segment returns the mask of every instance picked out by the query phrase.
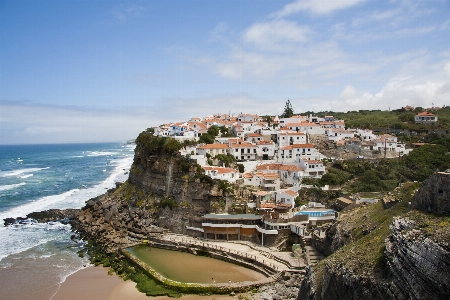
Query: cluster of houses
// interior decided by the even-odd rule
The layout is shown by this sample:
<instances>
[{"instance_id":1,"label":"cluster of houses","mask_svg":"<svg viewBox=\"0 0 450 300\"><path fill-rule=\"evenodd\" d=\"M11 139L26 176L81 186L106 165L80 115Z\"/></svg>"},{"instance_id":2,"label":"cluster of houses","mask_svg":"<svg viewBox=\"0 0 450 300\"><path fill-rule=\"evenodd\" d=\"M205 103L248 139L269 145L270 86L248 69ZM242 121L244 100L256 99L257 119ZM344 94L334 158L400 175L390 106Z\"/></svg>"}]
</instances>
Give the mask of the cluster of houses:
<instances>
[{"instance_id":1,"label":"cluster of houses","mask_svg":"<svg viewBox=\"0 0 450 300\"><path fill-rule=\"evenodd\" d=\"M397 156L402 155L406 152L405 145L399 142L396 137L388 134L376 135L370 130L346 129L344 120L335 120L333 116L317 117L311 115L286 118L275 117L269 119L256 115L242 113L236 116L222 114L201 118L195 117L188 121L166 124L154 128L154 134L158 136L171 137L180 141L189 140L199 141L201 135L207 134L210 126L225 127L232 136L217 136L213 144L199 144L181 149L182 154L187 155L201 165L206 175L213 178L255 187L253 195L255 201L247 204L249 208L257 210L261 215L247 214L240 215L212 214L204 216L203 228L186 228L191 231L199 233L205 237L228 239L239 239L253 236L276 235L280 229L287 229L299 235L304 235L306 228L317 221L328 221L335 218L335 212L323 207L309 207L295 208L295 201L304 178L321 178L326 172L323 161L326 156L320 153L313 142L319 138L333 144L338 148L353 149L357 154L366 151L390 152ZM244 173L233 168L211 165L217 155L233 156L236 161L244 165ZM438 118L429 112L417 114L416 119L421 122L435 122Z\"/></svg>"}]
</instances>

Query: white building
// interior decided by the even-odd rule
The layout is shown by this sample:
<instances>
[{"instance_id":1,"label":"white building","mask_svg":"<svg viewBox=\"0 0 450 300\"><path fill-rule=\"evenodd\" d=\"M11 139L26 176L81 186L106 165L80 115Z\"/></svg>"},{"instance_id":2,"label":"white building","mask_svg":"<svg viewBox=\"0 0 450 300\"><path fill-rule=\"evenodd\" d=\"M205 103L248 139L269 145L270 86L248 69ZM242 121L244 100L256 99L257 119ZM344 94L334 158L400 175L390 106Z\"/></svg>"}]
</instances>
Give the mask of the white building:
<instances>
[{"instance_id":1,"label":"white building","mask_svg":"<svg viewBox=\"0 0 450 300\"><path fill-rule=\"evenodd\" d=\"M270 160L274 159L275 155L275 150L276 146L273 142L265 141L261 141L256 144L257 148L257 158L263 160Z\"/></svg>"},{"instance_id":2,"label":"white building","mask_svg":"<svg viewBox=\"0 0 450 300\"><path fill-rule=\"evenodd\" d=\"M351 138L355 136L355 132L354 131L337 128L328 128L324 130L329 140L334 142L347 139L347 138Z\"/></svg>"},{"instance_id":3,"label":"white building","mask_svg":"<svg viewBox=\"0 0 450 300\"><path fill-rule=\"evenodd\" d=\"M320 160L312 160L302 159L298 162L300 162L300 167L302 167L305 171L305 176L308 176L312 178L320 178L326 173L325 168L322 161Z\"/></svg>"},{"instance_id":4,"label":"white building","mask_svg":"<svg viewBox=\"0 0 450 300\"><path fill-rule=\"evenodd\" d=\"M227 154L229 148L228 144L204 144L206 145L198 146L196 149L196 154L199 155L205 155L205 157L207 153L213 157L219 154Z\"/></svg>"},{"instance_id":5,"label":"white building","mask_svg":"<svg viewBox=\"0 0 450 300\"><path fill-rule=\"evenodd\" d=\"M288 189L281 189L276 191L276 200L275 198L277 205L278 203L289 204L293 209L295 206L295 199L298 195L298 192Z\"/></svg>"},{"instance_id":6,"label":"white building","mask_svg":"<svg viewBox=\"0 0 450 300\"><path fill-rule=\"evenodd\" d=\"M206 175L214 179L216 179L225 180L234 183L238 178L239 180L239 171L235 169L231 168L220 167L208 166L204 166L203 169L205 171L205 175Z\"/></svg>"},{"instance_id":7,"label":"white building","mask_svg":"<svg viewBox=\"0 0 450 300\"><path fill-rule=\"evenodd\" d=\"M234 156L236 160L240 161L245 160L256 160L258 146L255 145L247 142L237 142L239 143L234 143L230 144L229 149L229 153Z\"/></svg>"},{"instance_id":8,"label":"white building","mask_svg":"<svg viewBox=\"0 0 450 300\"><path fill-rule=\"evenodd\" d=\"M277 141L280 149L281 148L282 148L289 145L300 144L306 144L307 140L307 136L306 136L305 132L278 132L277 137Z\"/></svg>"},{"instance_id":9,"label":"white building","mask_svg":"<svg viewBox=\"0 0 450 300\"><path fill-rule=\"evenodd\" d=\"M438 117L432 113L427 111L426 111L418 114L414 116L415 123L435 123L438 121Z\"/></svg>"}]
</instances>

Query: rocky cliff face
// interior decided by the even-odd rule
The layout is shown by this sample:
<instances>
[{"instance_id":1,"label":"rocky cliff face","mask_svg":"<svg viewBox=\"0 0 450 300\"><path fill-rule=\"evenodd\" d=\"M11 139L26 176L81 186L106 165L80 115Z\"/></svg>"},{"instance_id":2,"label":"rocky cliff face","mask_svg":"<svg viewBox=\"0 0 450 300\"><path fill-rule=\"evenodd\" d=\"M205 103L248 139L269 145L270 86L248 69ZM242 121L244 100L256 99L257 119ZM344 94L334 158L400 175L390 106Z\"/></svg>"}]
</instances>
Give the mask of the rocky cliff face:
<instances>
[{"instance_id":1,"label":"rocky cliff face","mask_svg":"<svg viewBox=\"0 0 450 300\"><path fill-rule=\"evenodd\" d=\"M412 201L412 208L420 210L427 211L440 214L450 214L450 172L437 172L430 177L424 182L422 186L417 192L414 197Z\"/></svg>"},{"instance_id":2,"label":"rocky cliff face","mask_svg":"<svg viewBox=\"0 0 450 300\"><path fill-rule=\"evenodd\" d=\"M136 151L128 181L118 187L99 197L89 200L86 205L78 214L73 222L73 226L81 235L97 241L111 251L128 244L135 238L144 238L148 234L161 232L165 228L177 233L186 233L186 226L201 227L201 216L209 212L224 210L231 197L224 193L225 187L221 186L221 182L212 180L198 172L197 165L180 156L163 154L159 155L147 155L145 148L138 145Z\"/></svg>"},{"instance_id":3,"label":"rocky cliff face","mask_svg":"<svg viewBox=\"0 0 450 300\"><path fill-rule=\"evenodd\" d=\"M450 216L413 210L406 213L407 203L400 202L392 208L384 209L381 204L359 209L344 216L327 229L325 238L313 240L313 245L329 256L314 267L308 268L307 274L301 284L298 299L449 299L450 291ZM440 190L449 189L442 174L424 182L411 203L420 203L421 207L436 207L427 203L450 202L448 198L440 197L436 202L436 195L426 196L432 193L441 196Z\"/></svg>"}]
</instances>

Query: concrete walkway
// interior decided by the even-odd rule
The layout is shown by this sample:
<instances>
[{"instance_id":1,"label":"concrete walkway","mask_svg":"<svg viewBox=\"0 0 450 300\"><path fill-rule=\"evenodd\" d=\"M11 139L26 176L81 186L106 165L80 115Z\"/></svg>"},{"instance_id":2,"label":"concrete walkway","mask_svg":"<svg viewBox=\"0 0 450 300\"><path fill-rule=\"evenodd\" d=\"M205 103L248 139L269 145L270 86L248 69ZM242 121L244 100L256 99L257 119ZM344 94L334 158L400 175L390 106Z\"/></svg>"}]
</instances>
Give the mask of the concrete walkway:
<instances>
[{"instance_id":1,"label":"concrete walkway","mask_svg":"<svg viewBox=\"0 0 450 300\"><path fill-rule=\"evenodd\" d=\"M241 256L241 257L250 258L263 264L271 267L279 272L282 271L293 271L303 269L305 266L303 259L293 256L291 252L280 252L270 248L260 246L250 242L240 241L218 241L195 238L179 234L166 233L158 237L159 239L174 243L202 245L211 248L220 250Z\"/></svg>"}]
</instances>

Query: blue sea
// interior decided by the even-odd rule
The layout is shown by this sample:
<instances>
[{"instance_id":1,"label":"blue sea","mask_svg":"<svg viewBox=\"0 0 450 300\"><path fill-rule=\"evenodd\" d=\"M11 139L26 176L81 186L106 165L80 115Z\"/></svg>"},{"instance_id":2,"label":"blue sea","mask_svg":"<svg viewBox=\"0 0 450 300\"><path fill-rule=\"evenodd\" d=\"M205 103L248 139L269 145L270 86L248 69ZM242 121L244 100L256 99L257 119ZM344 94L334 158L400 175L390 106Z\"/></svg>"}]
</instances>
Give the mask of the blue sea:
<instances>
[{"instance_id":1,"label":"blue sea","mask_svg":"<svg viewBox=\"0 0 450 300\"><path fill-rule=\"evenodd\" d=\"M37 290L59 285L68 276L88 264L87 258L80 258L77 253L83 246L81 242L75 242L70 239L72 234L70 225L40 223L34 224L3 226L3 219L10 217L25 217L28 213L50 209L81 208L89 199L105 193L107 189L114 187L116 182L124 182L128 177L128 172L133 160L135 145L122 143L99 143L94 144L28 145L0 146L0 280L2 288L0 299L18 299L25 298Z\"/></svg>"}]
</instances>

